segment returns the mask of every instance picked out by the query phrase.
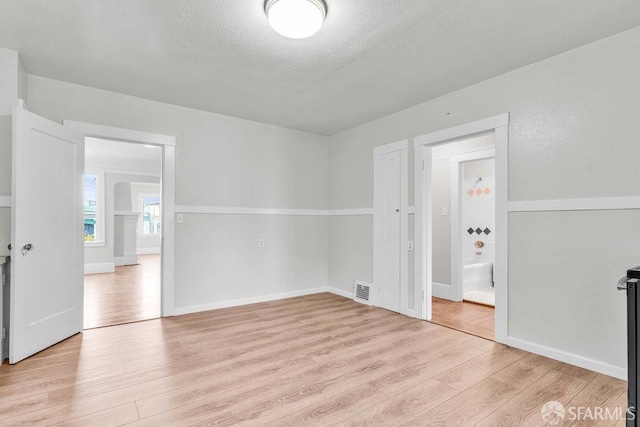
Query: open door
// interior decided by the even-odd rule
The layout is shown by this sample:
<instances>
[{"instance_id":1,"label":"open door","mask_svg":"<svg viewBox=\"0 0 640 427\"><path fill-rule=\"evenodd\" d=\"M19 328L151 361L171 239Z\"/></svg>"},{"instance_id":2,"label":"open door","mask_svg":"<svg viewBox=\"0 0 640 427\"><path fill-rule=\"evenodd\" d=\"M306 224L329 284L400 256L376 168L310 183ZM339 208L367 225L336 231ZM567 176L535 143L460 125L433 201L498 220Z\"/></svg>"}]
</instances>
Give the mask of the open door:
<instances>
[{"instance_id":1,"label":"open door","mask_svg":"<svg viewBox=\"0 0 640 427\"><path fill-rule=\"evenodd\" d=\"M13 364L81 331L83 323L83 264L82 177L84 166L84 137L77 132L28 112L20 102L14 114L13 132L12 229L10 311L10 336L9 361Z\"/></svg>"}]
</instances>

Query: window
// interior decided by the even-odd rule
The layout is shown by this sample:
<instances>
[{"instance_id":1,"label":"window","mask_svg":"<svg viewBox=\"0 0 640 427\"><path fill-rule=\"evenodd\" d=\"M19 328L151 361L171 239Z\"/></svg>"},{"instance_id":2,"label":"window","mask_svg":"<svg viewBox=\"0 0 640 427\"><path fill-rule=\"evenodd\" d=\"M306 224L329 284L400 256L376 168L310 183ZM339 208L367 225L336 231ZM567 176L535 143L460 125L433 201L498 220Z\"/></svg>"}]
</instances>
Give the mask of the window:
<instances>
[{"instance_id":1,"label":"window","mask_svg":"<svg viewBox=\"0 0 640 427\"><path fill-rule=\"evenodd\" d=\"M88 241L90 242L97 241L97 226L96 228L97 214L96 210L98 195L98 178L97 174L84 174L84 241Z\"/></svg>"},{"instance_id":2,"label":"window","mask_svg":"<svg viewBox=\"0 0 640 427\"><path fill-rule=\"evenodd\" d=\"M143 234L160 234L161 219L160 216L160 197L152 197L142 196L142 212L143 230Z\"/></svg>"},{"instance_id":3,"label":"window","mask_svg":"<svg viewBox=\"0 0 640 427\"><path fill-rule=\"evenodd\" d=\"M104 190L103 186L104 178L104 172L100 170L86 170L83 177L84 195L83 211L84 221L84 236L85 246L104 246L104 195Z\"/></svg>"}]
</instances>

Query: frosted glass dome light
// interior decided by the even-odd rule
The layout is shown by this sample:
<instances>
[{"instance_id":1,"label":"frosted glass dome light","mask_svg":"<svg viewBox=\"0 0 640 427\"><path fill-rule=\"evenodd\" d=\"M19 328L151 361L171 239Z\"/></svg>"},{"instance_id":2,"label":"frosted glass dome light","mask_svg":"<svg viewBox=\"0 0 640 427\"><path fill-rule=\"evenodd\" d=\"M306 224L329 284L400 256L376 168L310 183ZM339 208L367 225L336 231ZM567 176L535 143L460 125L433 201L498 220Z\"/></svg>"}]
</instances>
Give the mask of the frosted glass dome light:
<instances>
[{"instance_id":1,"label":"frosted glass dome light","mask_svg":"<svg viewBox=\"0 0 640 427\"><path fill-rule=\"evenodd\" d=\"M265 10L270 24L273 29L280 34L288 38L299 39L310 37L319 31L325 19L327 10L326 5L323 0L267 0L265 4Z\"/></svg>"}]
</instances>

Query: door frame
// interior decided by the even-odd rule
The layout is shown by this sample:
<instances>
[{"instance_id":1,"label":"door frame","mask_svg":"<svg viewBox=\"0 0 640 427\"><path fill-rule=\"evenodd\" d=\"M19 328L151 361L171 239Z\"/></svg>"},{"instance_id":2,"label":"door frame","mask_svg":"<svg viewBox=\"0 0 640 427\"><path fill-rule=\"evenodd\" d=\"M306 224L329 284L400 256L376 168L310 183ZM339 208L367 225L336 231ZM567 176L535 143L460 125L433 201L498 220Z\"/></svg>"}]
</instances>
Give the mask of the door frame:
<instances>
[{"instance_id":1,"label":"door frame","mask_svg":"<svg viewBox=\"0 0 640 427\"><path fill-rule=\"evenodd\" d=\"M505 344L508 336L508 166L509 113L507 113L419 136L414 139L415 153L414 157L415 163L415 253L415 288L414 303L417 317L424 320L432 320L432 308L430 303L432 296L432 283L433 259L432 255L433 221L432 179L431 168L432 148L437 145L469 138L491 132L495 132L496 192L496 239L495 254L496 266L494 273L496 300L495 323L495 341Z\"/></svg>"},{"instance_id":2,"label":"door frame","mask_svg":"<svg viewBox=\"0 0 640 427\"><path fill-rule=\"evenodd\" d=\"M162 212L161 263L161 317L173 316L175 312L175 156L176 137L101 125L70 120L63 120L63 125L83 133L87 137L92 137L121 142L161 146L162 150L162 171L161 175L162 193Z\"/></svg>"},{"instance_id":3,"label":"door frame","mask_svg":"<svg viewBox=\"0 0 640 427\"><path fill-rule=\"evenodd\" d=\"M462 226L461 201L462 165L467 162L479 160L495 158L495 148L488 148L480 150L458 154L450 157L451 189L451 227L450 231L451 241L451 271L450 296L455 301L463 301L462 282L462 271L463 267L462 258Z\"/></svg>"},{"instance_id":4,"label":"door frame","mask_svg":"<svg viewBox=\"0 0 640 427\"><path fill-rule=\"evenodd\" d=\"M409 213L408 196L408 140L403 140L373 148L374 163L377 156L400 151L400 235L401 239L400 244L400 290L399 294L400 304L400 313L406 315L411 315L408 302L409 289L408 270L408 217ZM373 220L374 224L374 272L373 283L376 288L375 279L375 265L377 264L376 255L376 230L378 222L381 217L380 212L376 212L376 204L374 200L374 212ZM376 291L371 302L375 305L378 304ZM376 193L375 182L375 164L374 167L374 199Z\"/></svg>"}]
</instances>

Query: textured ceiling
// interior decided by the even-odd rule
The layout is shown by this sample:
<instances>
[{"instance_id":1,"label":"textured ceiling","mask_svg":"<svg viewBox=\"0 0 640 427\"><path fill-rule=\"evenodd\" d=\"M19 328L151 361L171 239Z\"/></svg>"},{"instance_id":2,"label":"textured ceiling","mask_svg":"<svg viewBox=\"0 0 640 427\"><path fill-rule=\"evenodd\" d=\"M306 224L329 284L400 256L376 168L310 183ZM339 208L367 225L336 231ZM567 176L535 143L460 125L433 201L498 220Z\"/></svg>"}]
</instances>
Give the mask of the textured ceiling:
<instances>
[{"instance_id":1,"label":"textured ceiling","mask_svg":"<svg viewBox=\"0 0 640 427\"><path fill-rule=\"evenodd\" d=\"M328 17L320 33L306 40L291 40L278 35L269 26L260 0L0 0L0 46L20 51L28 73L127 94L327 135L337 132L582 45L640 25L640 0L328 0Z\"/></svg>"}]
</instances>

